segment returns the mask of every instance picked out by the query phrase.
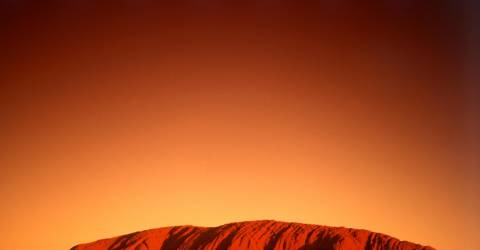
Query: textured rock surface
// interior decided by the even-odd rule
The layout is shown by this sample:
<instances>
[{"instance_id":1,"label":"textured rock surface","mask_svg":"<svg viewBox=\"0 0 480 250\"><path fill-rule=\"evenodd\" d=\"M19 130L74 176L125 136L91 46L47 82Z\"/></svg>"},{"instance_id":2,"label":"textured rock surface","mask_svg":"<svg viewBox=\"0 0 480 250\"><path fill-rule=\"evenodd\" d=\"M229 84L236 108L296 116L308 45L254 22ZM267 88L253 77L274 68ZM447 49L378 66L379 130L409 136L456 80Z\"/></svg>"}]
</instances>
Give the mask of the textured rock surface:
<instances>
[{"instance_id":1,"label":"textured rock surface","mask_svg":"<svg viewBox=\"0 0 480 250\"><path fill-rule=\"evenodd\" d=\"M312 249L333 250L340 249L344 250L367 249L373 250L377 249L414 250L433 250L433 248L399 240L383 234L370 232L365 230L351 229L339 227L332 227L295 223L289 223L273 221L253 221L228 224L216 227L179 226L162 228L143 231L117 237L75 246L70 250L138 250L203 249L296 249L303 250Z\"/></svg>"}]
</instances>

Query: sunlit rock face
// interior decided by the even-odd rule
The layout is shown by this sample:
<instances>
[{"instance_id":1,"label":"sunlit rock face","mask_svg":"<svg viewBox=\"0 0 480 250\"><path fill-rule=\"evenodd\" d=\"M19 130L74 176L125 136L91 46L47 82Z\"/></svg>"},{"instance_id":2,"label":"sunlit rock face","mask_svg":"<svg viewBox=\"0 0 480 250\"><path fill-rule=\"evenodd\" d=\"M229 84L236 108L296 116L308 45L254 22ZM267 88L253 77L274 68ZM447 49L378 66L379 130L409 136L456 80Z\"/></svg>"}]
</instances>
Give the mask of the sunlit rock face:
<instances>
[{"instance_id":1,"label":"sunlit rock face","mask_svg":"<svg viewBox=\"0 0 480 250\"><path fill-rule=\"evenodd\" d=\"M305 250L309 249L344 250L366 249L371 250L381 249L410 250L433 250L433 248L399 240L389 236L364 230L295 223L291 223L272 221L251 221L226 224L218 227L176 226L143 231L112 238L75 246L70 250L142 250L207 249L263 249L267 250L280 249L294 249Z\"/></svg>"}]
</instances>

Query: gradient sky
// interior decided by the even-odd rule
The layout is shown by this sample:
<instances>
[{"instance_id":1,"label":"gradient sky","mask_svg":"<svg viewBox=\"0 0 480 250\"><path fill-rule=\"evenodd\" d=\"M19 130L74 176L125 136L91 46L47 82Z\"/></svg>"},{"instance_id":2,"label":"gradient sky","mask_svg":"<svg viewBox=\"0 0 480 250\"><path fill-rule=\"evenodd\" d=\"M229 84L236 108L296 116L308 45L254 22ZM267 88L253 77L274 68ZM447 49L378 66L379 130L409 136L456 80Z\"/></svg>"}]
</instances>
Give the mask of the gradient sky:
<instances>
[{"instance_id":1,"label":"gradient sky","mask_svg":"<svg viewBox=\"0 0 480 250\"><path fill-rule=\"evenodd\" d=\"M150 1L117 1L115 5L97 1L73 1L42 4L25 1L1 1L0 25L0 197L2 204L0 215L0 249L66 249L79 243L155 227L186 224L213 226L233 221L269 219L368 229L441 249L472 249L480 244L478 233L480 204L478 158L478 89L474 81L478 61L472 57L473 27L465 4L442 1L372 1L367 4L355 4L350 1L320 1L316 3L280 1L254 1L237 4L223 4L218 1L189 1L161 6Z\"/></svg>"}]
</instances>

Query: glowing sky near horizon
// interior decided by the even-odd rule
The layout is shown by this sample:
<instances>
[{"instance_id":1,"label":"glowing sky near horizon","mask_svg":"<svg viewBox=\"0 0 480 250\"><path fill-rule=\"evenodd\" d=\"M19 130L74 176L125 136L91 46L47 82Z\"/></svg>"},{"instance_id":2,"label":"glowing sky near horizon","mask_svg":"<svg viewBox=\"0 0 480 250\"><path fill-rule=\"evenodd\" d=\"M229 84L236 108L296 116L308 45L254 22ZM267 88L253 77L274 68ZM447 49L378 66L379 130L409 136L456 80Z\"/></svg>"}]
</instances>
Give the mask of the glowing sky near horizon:
<instances>
[{"instance_id":1,"label":"glowing sky near horizon","mask_svg":"<svg viewBox=\"0 0 480 250\"><path fill-rule=\"evenodd\" d=\"M75 244L149 228L186 224L212 226L234 221L268 219L367 229L440 249L467 249L480 244L477 236L479 219L478 144L476 95L477 88L469 82L466 71L471 68L465 22L460 4L448 4L444 1L424 1L401 6L378 1L363 4L322 2L313 5L285 2L275 4L265 1L229 5L212 2L191 1L162 6L148 2L120 1L114 5L95 2L77 2L50 4L1 2L0 115L0 198L2 202L0 217L0 249L67 249Z\"/></svg>"}]
</instances>

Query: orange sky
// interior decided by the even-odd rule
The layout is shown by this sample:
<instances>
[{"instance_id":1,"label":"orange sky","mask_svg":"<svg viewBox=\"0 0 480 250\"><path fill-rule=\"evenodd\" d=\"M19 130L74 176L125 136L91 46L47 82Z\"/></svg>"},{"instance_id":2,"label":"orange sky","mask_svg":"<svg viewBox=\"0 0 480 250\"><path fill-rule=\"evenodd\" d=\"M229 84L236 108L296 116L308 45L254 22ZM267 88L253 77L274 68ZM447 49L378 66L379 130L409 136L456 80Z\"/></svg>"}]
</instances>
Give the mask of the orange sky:
<instances>
[{"instance_id":1,"label":"orange sky","mask_svg":"<svg viewBox=\"0 0 480 250\"><path fill-rule=\"evenodd\" d=\"M6 0L2 5L0 77L0 197L2 204L0 215L0 249L67 249L75 244L149 228L185 224L210 226L241 220L269 219L368 229L441 249L471 249L480 242L477 236L480 210L477 159L478 144L472 92L479 90L468 84L466 45L468 39L461 22L460 7L436 1L411 4L385 1L362 5L323 2L313 6L289 3L274 4L267 1L229 6L215 2L192 1L168 6L157 6L148 1L137 3L125 1L116 4L80 3L41 5Z\"/></svg>"}]
</instances>

